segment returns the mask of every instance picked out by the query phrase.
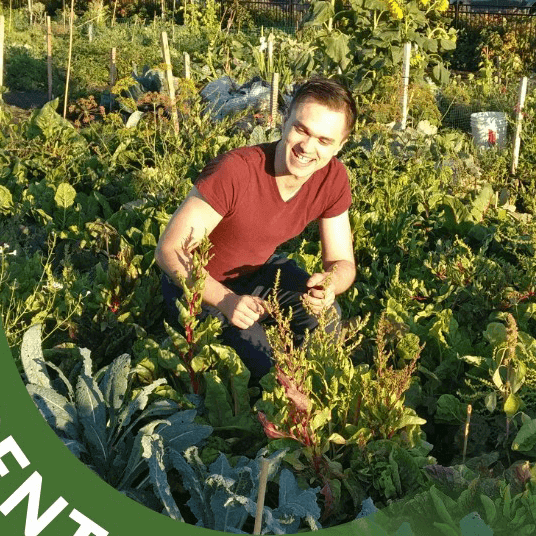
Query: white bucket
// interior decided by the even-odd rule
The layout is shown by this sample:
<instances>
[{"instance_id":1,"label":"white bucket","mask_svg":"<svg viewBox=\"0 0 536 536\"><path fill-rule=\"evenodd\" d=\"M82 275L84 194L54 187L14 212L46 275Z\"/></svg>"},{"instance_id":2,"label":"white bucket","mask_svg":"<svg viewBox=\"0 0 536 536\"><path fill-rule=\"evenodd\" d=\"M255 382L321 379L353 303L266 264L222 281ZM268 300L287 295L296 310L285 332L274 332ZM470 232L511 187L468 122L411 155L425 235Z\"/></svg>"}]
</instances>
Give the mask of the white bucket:
<instances>
[{"instance_id":1,"label":"white bucket","mask_svg":"<svg viewBox=\"0 0 536 536\"><path fill-rule=\"evenodd\" d=\"M477 147L482 147L487 148L495 146L502 149L506 144L507 134L507 120L505 112L479 112L477 113L472 113L470 119L471 128L474 142Z\"/></svg>"}]
</instances>

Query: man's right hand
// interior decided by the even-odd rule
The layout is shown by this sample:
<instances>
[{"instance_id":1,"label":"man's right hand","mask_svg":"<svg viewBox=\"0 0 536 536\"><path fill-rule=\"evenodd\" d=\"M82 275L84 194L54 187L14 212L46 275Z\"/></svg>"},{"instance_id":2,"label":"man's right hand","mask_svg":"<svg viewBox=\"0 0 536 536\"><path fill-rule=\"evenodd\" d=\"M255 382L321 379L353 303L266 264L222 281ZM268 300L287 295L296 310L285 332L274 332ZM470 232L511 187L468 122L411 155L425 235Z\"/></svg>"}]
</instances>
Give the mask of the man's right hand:
<instances>
[{"instance_id":1,"label":"man's right hand","mask_svg":"<svg viewBox=\"0 0 536 536\"><path fill-rule=\"evenodd\" d=\"M241 329L246 329L252 326L260 317L265 311L263 304L263 300L258 297L249 295L237 295L233 293L228 293L218 306L220 310L233 325Z\"/></svg>"}]
</instances>

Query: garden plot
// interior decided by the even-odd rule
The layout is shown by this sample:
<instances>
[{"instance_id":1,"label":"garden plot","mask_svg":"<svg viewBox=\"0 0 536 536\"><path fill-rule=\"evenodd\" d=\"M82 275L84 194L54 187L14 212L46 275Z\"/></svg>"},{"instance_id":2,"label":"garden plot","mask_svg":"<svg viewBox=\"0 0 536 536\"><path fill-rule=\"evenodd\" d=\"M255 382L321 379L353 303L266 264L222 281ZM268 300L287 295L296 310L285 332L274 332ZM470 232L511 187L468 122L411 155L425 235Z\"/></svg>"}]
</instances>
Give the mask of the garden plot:
<instances>
[{"instance_id":1,"label":"garden plot","mask_svg":"<svg viewBox=\"0 0 536 536\"><path fill-rule=\"evenodd\" d=\"M178 130L166 113L151 113L130 129L119 113L99 106L85 89L100 86L117 95L132 84L132 62L162 70L161 31L173 35L172 26L100 27L89 45L86 33L74 34L72 83L67 118L63 119L60 99L32 112L31 117L15 124L5 107L1 116L0 243L0 307L4 331L33 398L71 450L112 485L159 512L211 529L253 533L264 457L269 463L262 531L277 533L332 526L355 519L356 532L376 507L375 521L390 535L404 528L423 535L433 525L439 534L467 534L478 525L481 534L531 533L536 406L535 193L535 95L529 82L516 176L511 176L512 145L477 150L468 134L447 124L448 113L441 108L450 98L470 105L492 88L497 71L482 72L472 80L443 81L437 100L425 78L436 74L440 84L444 67L428 41L413 49L407 95L407 128L395 130L385 124L401 122L403 88L401 26L435 29L437 52L449 48L452 35L438 22L439 4L424 12L416 3L401 19L392 3L377 20L384 37L366 22L354 40L349 29L361 12L337 15L328 34L329 13L317 8L320 25L309 24L298 37L275 33L271 71L260 39L214 29L201 9L198 26L176 27L169 54L174 74L183 73L185 51L191 56L191 78L178 77L176 100ZM248 388L249 373L237 356L218 339L218 321L196 322L192 297L183 302L182 330L164 324L154 249L166 223L206 163L225 150L278 137L278 126L261 116L244 129L244 111L214 119L201 93L226 75L238 87L267 94L272 70L280 72L282 89L316 72L337 72L353 84L360 115L359 125L339 156L348 169L353 196L350 214L358 272L354 286L340 298L346 329L328 338L312 334L309 346L277 357L280 368L262 379L263 391ZM314 225L280 249L312 272L321 262L318 229ZM90 433L76 385L91 385L99 407L99 434ZM498 111L511 112L517 101L519 74L491 98ZM56 67L67 64L67 38L55 35ZM42 29L21 21L5 36L42 35ZM118 78L113 88L108 81L111 44L117 47ZM280 328L271 332L274 348L284 333L284 318L272 304ZM44 379L27 352L29 343L46 366ZM198 262L197 290L203 290L202 267L210 251L203 249ZM189 431L189 442L174 445L175 432ZM115 456L99 451L97 434Z\"/></svg>"}]
</instances>

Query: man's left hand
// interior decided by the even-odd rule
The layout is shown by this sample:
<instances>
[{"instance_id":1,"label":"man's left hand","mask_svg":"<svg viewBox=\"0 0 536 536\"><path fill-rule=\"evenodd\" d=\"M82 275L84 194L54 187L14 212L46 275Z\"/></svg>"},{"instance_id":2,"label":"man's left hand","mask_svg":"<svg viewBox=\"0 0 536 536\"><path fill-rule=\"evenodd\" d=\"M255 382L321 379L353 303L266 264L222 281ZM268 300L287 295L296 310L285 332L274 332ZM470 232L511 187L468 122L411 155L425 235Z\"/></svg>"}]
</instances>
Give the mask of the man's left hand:
<instances>
[{"instance_id":1,"label":"man's left hand","mask_svg":"<svg viewBox=\"0 0 536 536\"><path fill-rule=\"evenodd\" d=\"M335 299L334 284L325 280L334 274L330 272L324 272L322 273L316 273L311 276L306 283L306 284L309 289L306 296L306 300L310 305L314 313L319 314L323 308L327 308L334 304Z\"/></svg>"}]
</instances>

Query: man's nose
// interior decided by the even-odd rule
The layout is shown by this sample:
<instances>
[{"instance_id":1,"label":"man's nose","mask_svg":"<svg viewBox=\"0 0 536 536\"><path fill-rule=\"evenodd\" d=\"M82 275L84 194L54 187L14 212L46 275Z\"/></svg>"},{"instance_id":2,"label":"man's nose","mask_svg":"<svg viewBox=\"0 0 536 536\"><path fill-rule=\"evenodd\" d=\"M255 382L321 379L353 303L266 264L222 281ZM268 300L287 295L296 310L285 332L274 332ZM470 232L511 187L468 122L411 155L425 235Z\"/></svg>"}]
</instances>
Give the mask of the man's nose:
<instances>
[{"instance_id":1,"label":"man's nose","mask_svg":"<svg viewBox=\"0 0 536 536\"><path fill-rule=\"evenodd\" d=\"M312 136L304 136L306 137L302 140L301 145L303 151L306 152L312 151L314 148L314 140Z\"/></svg>"}]
</instances>

